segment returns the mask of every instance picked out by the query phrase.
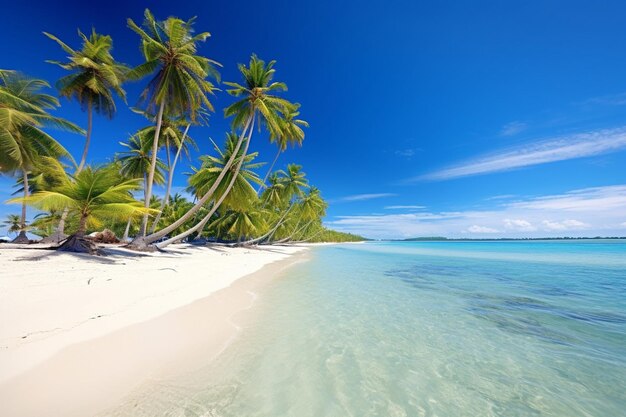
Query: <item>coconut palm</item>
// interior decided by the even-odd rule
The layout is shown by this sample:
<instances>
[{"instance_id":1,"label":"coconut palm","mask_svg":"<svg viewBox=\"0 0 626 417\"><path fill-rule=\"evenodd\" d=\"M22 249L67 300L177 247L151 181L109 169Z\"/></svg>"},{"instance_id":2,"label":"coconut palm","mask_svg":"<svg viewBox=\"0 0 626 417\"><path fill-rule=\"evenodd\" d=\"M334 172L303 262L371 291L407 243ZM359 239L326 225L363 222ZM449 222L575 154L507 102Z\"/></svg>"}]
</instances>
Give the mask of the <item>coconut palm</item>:
<instances>
[{"instance_id":1,"label":"coconut palm","mask_svg":"<svg viewBox=\"0 0 626 417\"><path fill-rule=\"evenodd\" d=\"M290 201L294 198L302 197L305 189L309 188L308 181L305 179L306 175L302 170L302 166L295 164L289 164L286 171L279 171L279 180L283 185L282 191L284 196L285 201Z\"/></svg>"},{"instance_id":2,"label":"coconut palm","mask_svg":"<svg viewBox=\"0 0 626 417\"><path fill-rule=\"evenodd\" d=\"M266 210L270 226L268 231L260 236L241 243L244 245L256 244L272 238L275 234L287 229L287 226L292 218L298 217L297 211L299 200L305 195L305 191L309 186L301 166L294 164L289 164L286 172L281 170L273 173L270 177L270 186L261 194L262 208Z\"/></svg>"},{"instance_id":3,"label":"coconut palm","mask_svg":"<svg viewBox=\"0 0 626 417\"><path fill-rule=\"evenodd\" d=\"M218 209L223 203L229 208L242 210L253 205L257 198L255 190L251 183L260 184L260 180L257 174L252 170L258 168L260 164L252 163L258 153L245 154L241 148L237 149L238 137L233 133L228 133L224 152L214 144L219 157L200 157L204 165L190 177L190 191L201 195L205 188L216 189L215 199L207 201L212 203L209 211L195 225L184 232L159 243L157 247L162 248L172 243L180 240L196 232L200 232ZM230 160L235 160L237 164L236 168L229 164ZM223 177L225 181L221 182Z\"/></svg>"},{"instance_id":4,"label":"coconut palm","mask_svg":"<svg viewBox=\"0 0 626 417\"><path fill-rule=\"evenodd\" d=\"M186 222L212 198L216 190L235 162L236 157L240 154L241 146L245 143L243 155L247 153L255 123L255 119L259 118L259 123L266 126L272 132L279 132L278 120L294 108L293 104L270 93L286 90L286 84L273 81L275 71L273 68L275 60L267 64L253 55L248 66L238 65L246 86L235 83L224 83L233 88L227 90L231 95L242 98L225 110L225 115L233 118L232 125L234 130L241 129L238 140L230 158L225 165L221 173L213 184L207 191L187 213L172 224L146 237L134 241L135 247L142 248L168 234ZM244 158L239 158L233 171L237 172L241 168ZM209 220L206 216L199 221L204 225Z\"/></svg>"},{"instance_id":5,"label":"coconut palm","mask_svg":"<svg viewBox=\"0 0 626 417\"><path fill-rule=\"evenodd\" d=\"M221 181L216 190L215 197L225 195L222 204L228 208L247 208L256 198L256 194L251 184L260 184L260 179L254 170L263 165L263 163L252 163L259 153L251 153L243 157L243 165L237 174L232 168L226 171L225 181ZM227 134L224 152L213 142L217 156L206 155L199 157L203 164L190 176L188 191L197 196L202 196L216 182L219 175L224 170L234 151L238 138L233 132ZM227 189L232 178L236 179L229 192ZM214 203L217 199L208 201Z\"/></svg>"},{"instance_id":6,"label":"coconut palm","mask_svg":"<svg viewBox=\"0 0 626 417\"><path fill-rule=\"evenodd\" d=\"M244 209L235 209L227 211L209 226L217 231L217 236L224 238L232 238L240 242L244 238L260 234L267 226L263 212L254 208L248 208Z\"/></svg>"},{"instance_id":7,"label":"coconut palm","mask_svg":"<svg viewBox=\"0 0 626 417\"><path fill-rule=\"evenodd\" d=\"M28 196L29 192L28 174L37 164L41 156L50 156L55 158L66 157L71 158L66 149L52 137L43 130L44 127L54 127L78 133L84 133L79 127L63 119L50 115L48 111L57 108L59 104L57 99L50 95L42 93L40 90L49 86L44 80L31 79L13 71L0 70L0 172L12 174L18 172L22 175L24 196ZM29 241L23 229L14 242L19 243L25 243ZM23 205L21 215L22 229L26 227L26 205Z\"/></svg>"},{"instance_id":8,"label":"coconut palm","mask_svg":"<svg viewBox=\"0 0 626 417\"><path fill-rule=\"evenodd\" d=\"M120 142L127 150L117 154L116 159L119 163L121 174L128 178L141 178L145 179L150 168L151 160L150 151L152 138L149 131L147 133L143 130L137 131L137 133L130 137L128 143ZM165 173L166 165L159 159L157 159L157 167L154 178L156 184L163 184L165 180Z\"/></svg>"},{"instance_id":9,"label":"coconut palm","mask_svg":"<svg viewBox=\"0 0 626 417\"><path fill-rule=\"evenodd\" d=\"M156 128L152 146L151 163L147 178L145 207L147 208L151 196L162 121L167 106L167 115L172 118L186 118L192 121L196 120L198 112L203 106L212 111L213 107L207 96L215 91L213 84L206 79L209 75L219 79L219 75L215 69L219 64L214 61L196 54L198 42L205 41L210 35L207 31L193 36L193 18L186 22L173 16L162 22L157 21L147 8L144 13L145 19L141 28L132 19L128 19L128 26L141 37L142 49L146 62L130 71L129 77L137 79L150 75L154 75L141 95L148 111L156 114ZM145 235L147 226L147 214L143 219L142 234Z\"/></svg>"},{"instance_id":10,"label":"coconut palm","mask_svg":"<svg viewBox=\"0 0 626 417\"><path fill-rule=\"evenodd\" d=\"M87 112L88 119L85 144L77 172L81 171L85 164L91 139L93 116L94 112L104 115L110 119L114 116L116 109L114 93L125 101L125 92L122 87L128 67L116 62L111 53L112 47L112 38L107 35L100 35L93 28L89 38L79 30L78 34L82 40L82 49L74 50L54 35L44 32L46 36L58 43L68 55L68 62L46 61L57 65L72 73L58 80L56 85L61 96L77 100L83 111Z\"/></svg>"},{"instance_id":11,"label":"coconut palm","mask_svg":"<svg viewBox=\"0 0 626 417\"><path fill-rule=\"evenodd\" d=\"M2 223L7 226L7 232L10 233L17 233L22 231L22 224L20 215L13 214L9 214L8 216L7 214L7 220L6 220Z\"/></svg>"},{"instance_id":12,"label":"coconut palm","mask_svg":"<svg viewBox=\"0 0 626 417\"><path fill-rule=\"evenodd\" d=\"M270 142L276 142L278 147L278 151L263 180L263 183L257 192L259 193L265 186L265 184L277 161L282 152L286 151L288 144L293 146L297 145L301 146L305 136L302 127L309 127L309 124L305 120L295 119L300 114L298 110L301 104L296 103L291 111L283 116L285 117L279 120L280 128L279 133L270 135Z\"/></svg>"},{"instance_id":13,"label":"coconut palm","mask_svg":"<svg viewBox=\"0 0 626 417\"><path fill-rule=\"evenodd\" d=\"M163 209L169 202L175 169L182 152L189 158L191 148L198 149L196 142L188 134L190 128L192 123L184 119L172 119L164 115L162 122L158 148L165 148L167 171L167 183L165 196L162 201L162 205L159 213L152 223L150 233L154 233L156 227L160 220ZM155 125L142 129L142 136L154 138L156 129ZM198 112L199 116L196 124L207 122L208 114L200 109ZM145 116L150 120L156 121L156 116L139 109L131 109L134 111ZM175 153L173 161L171 157L173 152Z\"/></svg>"},{"instance_id":14,"label":"coconut palm","mask_svg":"<svg viewBox=\"0 0 626 417\"><path fill-rule=\"evenodd\" d=\"M132 192L141 188L140 179L125 179L119 172L119 168L115 163L104 167L92 168L87 166L80 172L72 176L68 175L62 185L58 186L54 190L38 191L27 197L9 200L10 203L22 202L42 210L60 210L67 209L78 214L79 218L78 230L59 247L60 250L83 252L92 252L92 247L83 239L88 227L101 227L103 221L110 219L122 219L152 211L143 207L141 203L133 198ZM50 158L46 158L51 165L57 162Z\"/></svg>"}]
</instances>

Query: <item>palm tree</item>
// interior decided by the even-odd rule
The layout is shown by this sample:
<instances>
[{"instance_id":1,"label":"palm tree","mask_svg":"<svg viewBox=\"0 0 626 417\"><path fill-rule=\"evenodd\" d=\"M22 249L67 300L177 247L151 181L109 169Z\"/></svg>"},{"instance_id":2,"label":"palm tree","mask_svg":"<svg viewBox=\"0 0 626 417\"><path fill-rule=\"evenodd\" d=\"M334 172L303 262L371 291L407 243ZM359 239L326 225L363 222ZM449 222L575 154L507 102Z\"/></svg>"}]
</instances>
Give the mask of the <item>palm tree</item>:
<instances>
[{"instance_id":1,"label":"palm tree","mask_svg":"<svg viewBox=\"0 0 626 417\"><path fill-rule=\"evenodd\" d=\"M229 172L240 152L243 143L245 142L245 147L242 155L246 154L251 140L251 136L254 129L255 119L259 118L259 123L266 126L271 133L280 131L279 119L294 109L294 105L286 100L270 93L287 90L286 84L273 81L275 60L267 64L253 55L248 66L240 64L239 69L244 79L245 86L235 83L224 83L233 88L228 90L229 94L242 98L224 110L226 117L233 117L232 125L234 130L241 129L241 133L230 158L225 165L221 173L213 184L208 190L187 213L172 224L142 239L135 239L134 243L136 248L142 248L170 233L186 222L211 199L227 172ZM233 171L238 172L245 158L239 158ZM199 222L204 225L207 221L206 216Z\"/></svg>"},{"instance_id":2,"label":"palm tree","mask_svg":"<svg viewBox=\"0 0 626 417\"><path fill-rule=\"evenodd\" d=\"M67 208L79 215L79 223L78 230L60 246L58 250L63 250L79 252L92 252L93 248L83 238L89 226L100 227L103 221L109 219L124 219L134 215L140 215L147 211L152 212L153 210L145 209L141 203L133 198L132 192L141 188L140 179L126 179L119 174L119 167L115 164L96 168L86 167L80 172L72 176L68 175L62 185L58 186L54 190L38 191L27 197L9 200L9 203L25 203L42 210L62 210ZM51 158L45 158L50 165L57 162Z\"/></svg>"},{"instance_id":3,"label":"palm tree","mask_svg":"<svg viewBox=\"0 0 626 417\"><path fill-rule=\"evenodd\" d=\"M270 177L270 186L261 194L262 208L267 208L266 212L269 216L274 218L268 231L260 236L241 243L243 245L256 244L272 238L292 218L298 216L295 210L298 206L299 201L304 195L304 190L309 187L306 175L302 170L301 166L294 164L289 164L287 172L281 170L273 173Z\"/></svg>"},{"instance_id":4,"label":"palm tree","mask_svg":"<svg viewBox=\"0 0 626 417\"><path fill-rule=\"evenodd\" d=\"M295 164L289 164L286 172L282 171L279 171L280 181L283 185L283 192L285 201L290 201L294 198L302 197L305 189L309 188L308 182L306 179L306 174L302 170L302 166Z\"/></svg>"},{"instance_id":5,"label":"palm tree","mask_svg":"<svg viewBox=\"0 0 626 417\"><path fill-rule=\"evenodd\" d=\"M226 196L221 203L229 208L247 208L256 198L256 194L251 184L260 184L260 179L254 170L261 167L264 163L251 163L259 154L255 152L244 156L240 151L243 161L242 167L236 174L231 166L230 170L224 168L234 152L238 138L233 132L227 134L225 150L221 150L217 144L213 143L217 156L206 155L199 158L202 162L202 166L190 176L188 191L197 196L202 196L217 180L220 173L226 170L225 181L221 181L216 189L215 196ZM235 181L229 192L227 190L229 184L234 177ZM215 199L208 201L215 203Z\"/></svg>"},{"instance_id":6,"label":"palm tree","mask_svg":"<svg viewBox=\"0 0 626 417\"><path fill-rule=\"evenodd\" d=\"M284 152L289 144L293 146L297 145L301 146L305 136L302 127L309 127L309 124L305 120L294 119L300 114L298 110L301 104L297 103L294 106L293 110L286 114L282 120L278 120L281 126L280 130L277 134L273 134L269 137L271 142L276 142L278 146L278 151L263 180L263 183L257 191L258 194L265 186L265 184L277 161L281 153Z\"/></svg>"},{"instance_id":7,"label":"palm tree","mask_svg":"<svg viewBox=\"0 0 626 417\"><path fill-rule=\"evenodd\" d=\"M130 137L128 143L120 142L123 147L127 148L127 150L116 155L116 160L119 164L121 175L127 178L142 179L145 183L148 171L150 170L151 158L149 153L151 148L152 136L149 131L142 129ZM164 184L164 178L165 164L159 159L157 159L157 167L155 171L154 182L157 184ZM126 242L133 218L129 216L122 240ZM144 199L146 199L145 192L146 188L144 185Z\"/></svg>"},{"instance_id":8,"label":"palm tree","mask_svg":"<svg viewBox=\"0 0 626 417\"><path fill-rule=\"evenodd\" d=\"M150 150L152 137L142 129L129 138L128 143L120 142L127 150L117 154L116 159L120 165L120 171L122 175L128 178L141 178L145 179L149 170L151 162ZM159 159L157 159L157 167L154 178L156 184L164 184L164 172L166 168L165 164Z\"/></svg>"},{"instance_id":9,"label":"palm tree","mask_svg":"<svg viewBox=\"0 0 626 417\"><path fill-rule=\"evenodd\" d=\"M13 214L9 214L8 216L7 214L7 220L6 220L2 223L9 227L7 227L7 232L10 233L14 233L21 232L23 227L22 224L21 220L20 215Z\"/></svg>"},{"instance_id":10,"label":"palm tree","mask_svg":"<svg viewBox=\"0 0 626 417\"><path fill-rule=\"evenodd\" d=\"M193 18L186 22L173 16L162 22L156 21L150 11L145 9L143 27L139 27L132 19L128 19L128 26L140 36L145 62L129 72L129 77L136 79L155 74L142 93L142 99L147 107L147 111L156 113L156 126L151 155L151 164L147 179L145 208L148 208L152 190L159 140L164 112L167 105L167 114L172 118L186 118L195 122L199 108L205 107L213 111L213 107L207 96L215 90L213 84L206 79L209 75L219 79L219 75L215 69L219 64L214 61L196 54L198 41L205 41L210 35L207 31L193 36ZM147 227L147 214L142 222L142 234L145 235Z\"/></svg>"},{"instance_id":11,"label":"palm tree","mask_svg":"<svg viewBox=\"0 0 626 417\"><path fill-rule=\"evenodd\" d=\"M78 133L84 133L79 127L63 119L50 115L48 111L57 108L59 104L55 97L41 93L41 89L49 86L44 80L31 79L13 71L0 70L0 173L11 173L20 172L23 180L24 197L28 196L29 192L28 173L35 168L41 156L48 156L56 158L65 157L72 158L67 150L58 142L41 129L48 126L59 128ZM24 230L26 223L26 205L22 205L21 222L22 230L14 242L19 243L27 243L28 239Z\"/></svg>"},{"instance_id":12,"label":"palm tree","mask_svg":"<svg viewBox=\"0 0 626 417\"><path fill-rule=\"evenodd\" d=\"M241 242L242 238L258 234L263 231L266 227L265 217L262 211L252 208L242 209L229 210L212 223L210 227L215 229L220 237L233 237L237 242Z\"/></svg>"},{"instance_id":13,"label":"palm tree","mask_svg":"<svg viewBox=\"0 0 626 417\"><path fill-rule=\"evenodd\" d=\"M226 140L225 151L220 150L218 146L214 144L219 157L200 157L204 165L190 177L190 191L200 194L207 188L216 190L216 199L208 201L212 203L211 208L200 221L186 231L157 244L157 247L162 248L172 243L180 240L196 232L200 232L221 205L225 204L227 208L233 208L241 210L251 206L257 200L256 193L251 183L261 184L257 174L252 170L258 168L260 164L252 163L258 153L245 154L241 148L237 149L236 144L240 141L235 133L229 133ZM237 161L237 167L228 164L232 160ZM226 179L223 183L221 178Z\"/></svg>"},{"instance_id":14,"label":"palm tree","mask_svg":"<svg viewBox=\"0 0 626 417\"><path fill-rule=\"evenodd\" d=\"M93 112L104 115L110 119L114 116L116 109L113 92L125 101L125 92L122 87L128 67L116 62L111 54L112 46L112 38L107 35L100 35L93 28L89 38L79 30L78 33L83 42L81 50L74 50L55 36L51 34L44 32L46 36L58 43L68 55L68 62L64 63L57 61L46 61L58 65L65 70L72 71L69 75L62 77L57 83L57 87L61 96L77 100L83 111L86 111L88 120L87 124L86 139L81 159L76 171L80 172L85 165L90 144L92 131Z\"/></svg>"},{"instance_id":15,"label":"palm tree","mask_svg":"<svg viewBox=\"0 0 626 417\"><path fill-rule=\"evenodd\" d=\"M184 119L171 119L164 115L162 122L161 131L159 138L159 149L165 147L167 170L168 174L165 197L162 200L162 204L159 213L153 221L150 233L154 233L155 229L161 218L162 213L165 207L169 202L175 169L181 153L184 152L188 158L190 154L190 148L198 149L197 145L193 138L187 136L192 123ZM140 131L142 136L154 138L156 126L149 126ZM131 110L143 115L150 120L156 120L156 116L144 111L136 109ZM199 123L205 122L209 115L200 110L199 112ZM175 155L172 162L171 156L173 151L175 151ZM180 130L184 125L184 131Z\"/></svg>"}]
</instances>

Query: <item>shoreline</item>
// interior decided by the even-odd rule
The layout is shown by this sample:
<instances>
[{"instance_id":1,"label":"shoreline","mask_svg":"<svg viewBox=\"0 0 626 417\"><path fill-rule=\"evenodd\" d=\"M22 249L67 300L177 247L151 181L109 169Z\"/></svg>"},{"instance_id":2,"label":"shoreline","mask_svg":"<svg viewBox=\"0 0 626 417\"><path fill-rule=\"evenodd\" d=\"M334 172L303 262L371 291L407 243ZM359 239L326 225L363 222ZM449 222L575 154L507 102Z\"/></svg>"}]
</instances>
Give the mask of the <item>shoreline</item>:
<instances>
[{"instance_id":1,"label":"shoreline","mask_svg":"<svg viewBox=\"0 0 626 417\"><path fill-rule=\"evenodd\" d=\"M22 290L33 291L33 282L40 279L32 266L42 265L29 258L30 270L2 280L0 298L2 312L0 363L0 400L4 414L15 416L47 415L53 410L55 415L78 416L95 415L115 405L134 390L156 378L166 378L208 363L220 354L238 334L239 328L230 318L251 307L256 297L254 289L272 280L288 267L305 259L307 246L253 249L247 248L194 248L199 251L189 255L192 259L182 259L177 268L194 270L201 275L209 265L229 276L213 280L203 275L190 280L186 286L172 289L122 312L85 321L74 327L58 331L32 333L32 340L14 335L20 326L15 324L9 325L9 317L19 322L21 317L18 311L8 312L23 300L7 300L19 292L6 281L22 281L19 277L30 276ZM133 265L144 271L136 278L143 283L151 279L145 268L161 266L162 261L171 262L172 253L141 256ZM47 279L63 284L67 279L75 283L70 276L79 274L84 287L84 270L75 268L88 261L77 259L64 259L66 267ZM86 309L81 300L66 298L70 294L76 298L80 293L66 289L64 304L76 314ZM103 278L120 263L105 263L88 285ZM0 264L16 260L16 256L7 256L6 251L0 251ZM155 280L172 280L175 272L167 270ZM34 309L42 300L36 296L30 298L30 308ZM26 316L21 328L37 322ZM47 312L37 308L41 323ZM136 269L123 262L129 274ZM110 292L102 292L103 297L111 297ZM159 301L159 309L154 308L154 301ZM208 287L204 281L213 281Z\"/></svg>"}]
</instances>

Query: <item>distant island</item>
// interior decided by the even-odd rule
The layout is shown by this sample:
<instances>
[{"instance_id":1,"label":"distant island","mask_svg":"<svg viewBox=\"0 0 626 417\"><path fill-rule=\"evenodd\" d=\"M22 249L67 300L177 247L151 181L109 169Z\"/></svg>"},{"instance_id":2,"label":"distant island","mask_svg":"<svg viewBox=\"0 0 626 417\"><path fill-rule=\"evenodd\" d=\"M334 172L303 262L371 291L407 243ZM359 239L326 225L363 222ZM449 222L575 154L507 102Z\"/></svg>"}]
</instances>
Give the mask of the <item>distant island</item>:
<instances>
[{"instance_id":1,"label":"distant island","mask_svg":"<svg viewBox=\"0 0 626 417\"><path fill-rule=\"evenodd\" d=\"M450 238L437 236L435 237L420 237L401 239L388 239L388 241L402 241L406 242L421 241L531 241L554 240L607 240L626 239L626 237L603 237L599 236L595 237L548 237L526 238Z\"/></svg>"}]
</instances>

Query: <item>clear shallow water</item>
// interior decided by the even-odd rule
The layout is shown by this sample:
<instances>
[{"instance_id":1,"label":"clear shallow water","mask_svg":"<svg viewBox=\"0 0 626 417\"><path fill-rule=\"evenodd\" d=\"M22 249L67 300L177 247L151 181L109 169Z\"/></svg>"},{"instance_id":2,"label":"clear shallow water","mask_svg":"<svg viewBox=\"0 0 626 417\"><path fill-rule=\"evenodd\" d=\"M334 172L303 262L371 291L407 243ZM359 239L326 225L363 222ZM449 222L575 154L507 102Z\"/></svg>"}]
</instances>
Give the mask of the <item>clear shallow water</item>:
<instances>
[{"instance_id":1,"label":"clear shallow water","mask_svg":"<svg viewBox=\"0 0 626 417\"><path fill-rule=\"evenodd\" d=\"M271 283L250 313L257 317L214 364L176 382L165 382L124 405L117 415L184 416L300 416L442 416L574 416L618 417L626 414L626 242L585 242L504 242L374 243L316 248L311 261L288 269L288 275Z\"/></svg>"}]
</instances>

